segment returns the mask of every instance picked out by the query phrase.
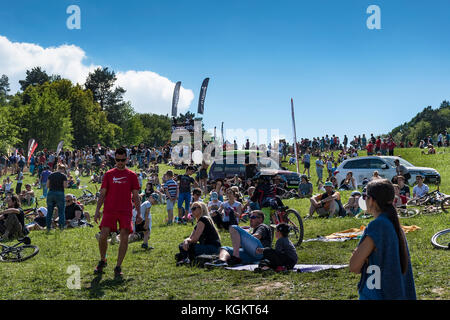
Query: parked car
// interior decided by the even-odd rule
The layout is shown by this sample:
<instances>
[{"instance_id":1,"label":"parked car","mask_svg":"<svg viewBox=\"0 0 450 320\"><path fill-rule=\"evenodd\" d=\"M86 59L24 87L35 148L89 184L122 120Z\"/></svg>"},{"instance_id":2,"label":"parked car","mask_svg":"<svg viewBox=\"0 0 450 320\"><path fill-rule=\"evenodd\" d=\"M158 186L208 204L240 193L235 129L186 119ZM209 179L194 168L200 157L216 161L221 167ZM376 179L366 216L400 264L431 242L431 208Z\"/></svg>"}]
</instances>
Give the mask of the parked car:
<instances>
[{"instance_id":1,"label":"parked car","mask_svg":"<svg viewBox=\"0 0 450 320\"><path fill-rule=\"evenodd\" d=\"M209 169L208 177L210 181L218 179L231 178L237 175L244 180L246 171L245 164L241 163L238 163L237 158L225 158L221 164L214 160ZM289 171L281 167L271 158L264 157L257 153L257 171L273 175L278 174L285 181L288 188L298 188L300 181L300 177L298 173ZM248 154L248 151L243 151L239 150L239 151L224 152L223 155L236 154Z\"/></svg>"},{"instance_id":2,"label":"parked car","mask_svg":"<svg viewBox=\"0 0 450 320\"><path fill-rule=\"evenodd\" d=\"M361 186L364 179L366 178L370 180L374 171L378 171L380 177L390 180L396 175L396 167L393 160L399 159L401 165L404 165L408 170L411 175L409 182L411 184L415 183L416 176L420 174L425 177L424 183L435 184L440 184L442 178L436 169L424 167L417 167L402 158L393 156L368 156L366 157L360 157L348 159L342 162L334 173L337 179L339 184L344 180L348 172L351 171L358 185Z\"/></svg>"}]
</instances>

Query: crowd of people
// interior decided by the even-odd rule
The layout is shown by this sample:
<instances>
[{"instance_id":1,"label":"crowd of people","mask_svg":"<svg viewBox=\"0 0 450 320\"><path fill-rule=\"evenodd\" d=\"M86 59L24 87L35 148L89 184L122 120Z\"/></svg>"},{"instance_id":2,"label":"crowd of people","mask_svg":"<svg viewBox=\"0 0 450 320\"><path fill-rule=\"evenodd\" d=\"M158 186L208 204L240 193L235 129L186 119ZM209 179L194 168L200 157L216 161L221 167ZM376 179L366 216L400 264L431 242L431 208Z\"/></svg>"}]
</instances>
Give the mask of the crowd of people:
<instances>
[{"instance_id":1,"label":"crowd of people","mask_svg":"<svg viewBox=\"0 0 450 320\"><path fill-rule=\"evenodd\" d=\"M201 255L215 255L216 259L205 265L213 267L231 266L239 264L259 263L259 270L272 269L279 271L293 268L298 259L295 247L289 239L289 226L283 223L277 225L275 230L276 244L272 250L272 230L264 207L274 209L284 206L279 195L286 187L278 176L272 177L260 176L256 179L235 177L208 181L207 164L183 166L184 174L177 174L172 169L165 171L160 182L159 163L173 165L170 160L171 147L149 148L142 145L112 149L98 146L71 151L57 152L45 149L26 160L21 149L15 156L1 156L0 174L7 175L0 186L7 207L0 213L0 234L3 239L17 238L36 230L63 229L100 223L100 232L96 235L99 245L100 261L95 269L95 273L102 273L107 264L106 256L108 244L119 243L118 259L114 272L116 276L123 276L121 266L127 251L128 243L142 240L142 249L151 249L150 240L152 226L151 207L162 203L167 208L167 225L196 223L192 233L179 244L176 260L177 265L189 264ZM370 187L381 182L393 187L392 201L394 209L404 207L411 196L408 180L408 172L398 164L394 183L383 180L375 171L371 181L367 181L364 190L360 192L351 171L342 182L338 182L334 174L339 163L350 157L358 156L358 151L365 149L372 154L394 154L395 143L391 138L355 137L350 143L345 135L342 143L337 136L303 139L298 143L299 157L304 167L297 193L297 198L310 200L310 208L306 218L311 218L316 213L320 217L356 216L361 213L360 198L368 196ZM80 188L80 180L83 170L89 170L90 182L101 184L97 204L94 215L88 213L74 195L65 191L71 188ZM31 206L45 197L47 206L35 207L32 223L26 224L23 206ZM412 194L413 198L421 197L429 191L419 174ZM316 187L319 194L315 194L310 172L312 156L317 157L315 164L317 178ZM282 140L277 147L284 159L294 149ZM230 233L232 247L222 246L220 229ZM23 191L24 168L29 168L29 176L36 177L35 184L26 184ZM341 200L341 191L353 191L345 205ZM378 200L371 208L384 210ZM39 199L34 188L42 189L42 195ZM250 223L250 229L243 227L241 221ZM8 172L14 177L16 189ZM353 270L362 270L358 264ZM129 169L137 167L136 173ZM443 143L449 142L444 138Z\"/></svg>"}]
</instances>

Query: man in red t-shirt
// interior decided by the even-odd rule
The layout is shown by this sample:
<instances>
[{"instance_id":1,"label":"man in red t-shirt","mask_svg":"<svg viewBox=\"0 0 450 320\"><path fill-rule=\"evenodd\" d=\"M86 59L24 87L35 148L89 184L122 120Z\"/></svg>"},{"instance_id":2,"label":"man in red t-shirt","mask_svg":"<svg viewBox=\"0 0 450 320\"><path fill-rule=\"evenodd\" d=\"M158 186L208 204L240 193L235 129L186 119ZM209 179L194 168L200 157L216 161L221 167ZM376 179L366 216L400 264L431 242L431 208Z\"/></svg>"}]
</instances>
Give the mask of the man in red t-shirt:
<instances>
[{"instance_id":1,"label":"man in red t-shirt","mask_svg":"<svg viewBox=\"0 0 450 320\"><path fill-rule=\"evenodd\" d=\"M103 215L100 226L99 249L101 258L95 270L96 273L102 273L107 264L106 260L107 244L107 238L111 232L117 232L117 224L119 224L120 236L120 244L118 254L117 264L114 271L116 277L122 277L121 265L126 254L128 246L128 235L133 232L132 219L132 199L136 208L140 208L139 185L137 175L132 171L126 168L127 156L126 148L118 148L115 153L116 167L106 172L103 179L94 219L97 224L101 214L100 209L104 203ZM138 216L140 214L138 209Z\"/></svg>"},{"instance_id":2,"label":"man in red t-shirt","mask_svg":"<svg viewBox=\"0 0 450 320\"><path fill-rule=\"evenodd\" d=\"M366 145L367 155L369 156L373 155L374 146L370 140L369 141L369 142L367 146Z\"/></svg>"}]
</instances>

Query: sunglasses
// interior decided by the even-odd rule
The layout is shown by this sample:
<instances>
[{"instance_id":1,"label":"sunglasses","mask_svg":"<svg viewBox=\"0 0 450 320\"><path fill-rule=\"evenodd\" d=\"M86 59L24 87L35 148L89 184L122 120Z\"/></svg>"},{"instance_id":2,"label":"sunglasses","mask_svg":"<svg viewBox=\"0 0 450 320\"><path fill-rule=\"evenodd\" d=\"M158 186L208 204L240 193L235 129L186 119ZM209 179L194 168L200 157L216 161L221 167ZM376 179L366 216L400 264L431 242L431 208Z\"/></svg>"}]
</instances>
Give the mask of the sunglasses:
<instances>
[{"instance_id":1,"label":"sunglasses","mask_svg":"<svg viewBox=\"0 0 450 320\"><path fill-rule=\"evenodd\" d=\"M248 218L252 219L256 219L260 217L258 216L253 216L253 215Z\"/></svg>"},{"instance_id":2,"label":"sunglasses","mask_svg":"<svg viewBox=\"0 0 450 320\"><path fill-rule=\"evenodd\" d=\"M201 207L196 206L194 207L192 207L191 211L195 211L197 209Z\"/></svg>"},{"instance_id":3,"label":"sunglasses","mask_svg":"<svg viewBox=\"0 0 450 320\"><path fill-rule=\"evenodd\" d=\"M126 160L126 158L122 159L115 158L115 161L118 162L125 162Z\"/></svg>"}]
</instances>

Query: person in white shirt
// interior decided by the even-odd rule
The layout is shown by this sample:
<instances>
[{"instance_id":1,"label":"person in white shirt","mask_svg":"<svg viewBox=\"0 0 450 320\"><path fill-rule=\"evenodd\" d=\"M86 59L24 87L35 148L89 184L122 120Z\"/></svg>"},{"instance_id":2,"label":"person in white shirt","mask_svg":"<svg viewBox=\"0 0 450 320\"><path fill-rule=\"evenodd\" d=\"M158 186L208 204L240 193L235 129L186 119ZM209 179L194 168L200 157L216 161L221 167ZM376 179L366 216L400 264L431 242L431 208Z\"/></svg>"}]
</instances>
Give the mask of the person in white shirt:
<instances>
[{"instance_id":1,"label":"person in white shirt","mask_svg":"<svg viewBox=\"0 0 450 320\"><path fill-rule=\"evenodd\" d=\"M423 183L424 177L420 175L416 176L416 181L417 185L413 188L413 198L419 198L423 196L429 192L429 187L425 184Z\"/></svg>"}]
</instances>

